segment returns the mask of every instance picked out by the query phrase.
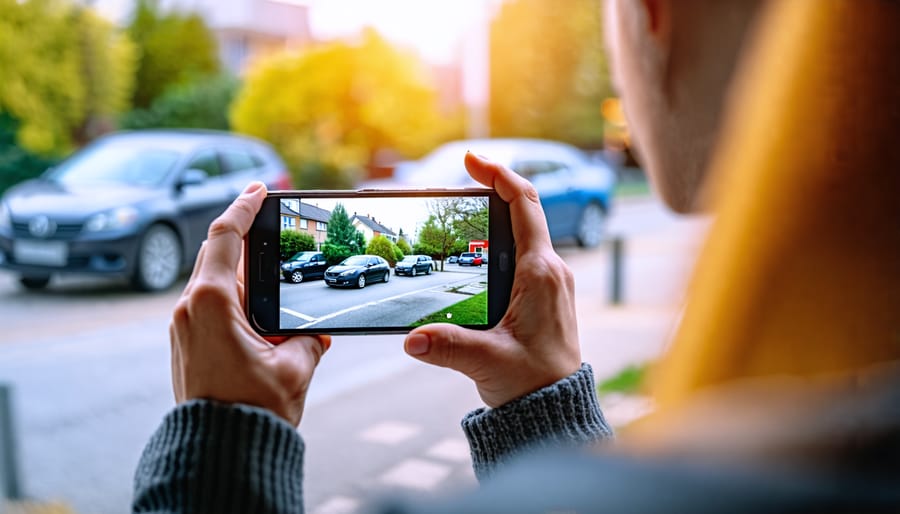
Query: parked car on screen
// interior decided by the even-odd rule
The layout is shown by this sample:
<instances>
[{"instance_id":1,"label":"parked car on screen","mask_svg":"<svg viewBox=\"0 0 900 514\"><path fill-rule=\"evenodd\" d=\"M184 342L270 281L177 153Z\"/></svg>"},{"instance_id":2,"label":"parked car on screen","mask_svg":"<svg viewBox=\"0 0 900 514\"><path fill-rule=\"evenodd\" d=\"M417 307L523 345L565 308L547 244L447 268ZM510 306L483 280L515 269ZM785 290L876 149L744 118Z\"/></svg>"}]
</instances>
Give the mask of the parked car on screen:
<instances>
[{"instance_id":1,"label":"parked car on screen","mask_svg":"<svg viewBox=\"0 0 900 514\"><path fill-rule=\"evenodd\" d=\"M309 251L297 253L281 265L282 273L286 281L293 283L300 283L306 280L314 278L322 278L328 266L325 257L321 252Z\"/></svg>"},{"instance_id":2,"label":"parked car on screen","mask_svg":"<svg viewBox=\"0 0 900 514\"><path fill-rule=\"evenodd\" d=\"M415 276L421 273L428 274L432 271L433 263L431 257L423 255L410 255L405 257L395 265L395 275L406 275Z\"/></svg>"},{"instance_id":3,"label":"parked car on screen","mask_svg":"<svg viewBox=\"0 0 900 514\"><path fill-rule=\"evenodd\" d=\"M448 264L454 264L458 262L458 256L454 256L450 256L447 260Z\"/></svg>"},{"instance_id":4,"label":"parked car on screen","mask_svg":"<svg viewBox=\"0 0 900 514\"><path fill-rule=\"evenodd\" d=\"M260 180L271 188L290 189L290 180L283 162L267 144L251 138L215 131L157 130L116 133L100 138L36 179L24 182L8 190L0 201L0 266L18 273L22 284L29 289L45 288L53 274L82 273L126 276L138 289L151 291L167 289L193 262L211 223L251 181Z\"/></svg>"},{"instance_id":5,"label":"parked car on screen","mask_svg":"<svg viewBox=\"0 0 900 514\"><path fill-rule=\"evenodd\" d=\"M387 261L380 256L370 255L357 255L349 257L337 265L329 267L326 271L324 277L327 285L333 287L353 287L364 288L367 283L378 281L388 282L390 277L390 267Z\"/></svg>"},{"instance_id":6,"label":"parked car on screen","mask_svg":"<svg viewBox=\"0 0 900 514\"><path fill-rule=\"evenodd\" d=\"M559 241L574 239L580 246L593 247L603 240L606 219L609 213L615 181L615 173L612 166L604 162L590 159L584 152L570 145L553 141L534 139L472 139L447 143L437 148L414 165L405 162L402 174L393 179L365 184L360 187L409 188L478 186L465 170L463 160L467 151L482 155L515 171L530 180L538 192L545 214L552 240Z\"/></svg>"},{"instance_id":7,"label":"parked car on screen","mask_svg":"<svg viewBox=\"0 0 900 514\"><path fill-rule=\"evenodd\" d=\"M478 266L480 267L483 263L482 254L476 253L467 252L460 255L458 261L458 266Z\"/></svg>"}]
</instances>

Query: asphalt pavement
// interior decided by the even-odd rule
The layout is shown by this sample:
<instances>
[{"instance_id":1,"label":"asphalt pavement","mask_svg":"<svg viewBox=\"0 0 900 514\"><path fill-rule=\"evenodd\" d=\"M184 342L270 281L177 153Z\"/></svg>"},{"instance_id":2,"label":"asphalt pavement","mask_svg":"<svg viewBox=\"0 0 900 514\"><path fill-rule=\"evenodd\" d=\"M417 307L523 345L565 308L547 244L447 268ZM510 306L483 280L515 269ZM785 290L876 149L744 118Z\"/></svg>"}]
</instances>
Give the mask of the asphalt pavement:
<instances>
[{"instance_id":1,"label":"asphalt pavement","mask_svg":"<svg viewBox=\"0 0 900 514\"><path fill-rule=\"evenodd\" d=\"M294 284L282 281L280 289L281 328L303 328L324 329L344 327L363 327L373 325L389 327L405 327L429 314L436 312L471 297L469 285L485 285L487 267L473 267L463 268L450 264L445 266L445 271L413 276L397 276L391 273L388 282L368 283L364 289L328 287L323 280L312 280L298 284Z\"/></svg>"},{"instance_id":2,"label":"asphalt pavement","mask_svg":"<svg viewBox=\"0 0 900 514\"><path fill-rule=\"evenodd\" d=\"M182 285L159 295L131 293L124 282L76 278L55 280L46 292L23 291L9 273L0 272L0 381L13 387L22 484L29 497L44 501L60 501L83 513L120 513L129 509L134 468L146 441L173 403L169 371L168 322ZM360 505L385 492L440 493L474 486L468 451L458 423L463 414L481 404L470 381L450 370L424 365L404 355L402 335L338 337L316 371L300 431L306 441L305 488L308 511L316 514L356 512ZM592 364L599 378L612 375L626 365L652 359L660 353L677 318L687 276L708 223L705 219L672 217L653 201L637 201L619 206L608 227L612 233L626 238L624 263L625 305L616 307L608 304L611 270L609 248L605 244L591 251L563 245L557 249L575 273L579 331L584 359ZM392 277L388 286L411 284L411 291L429 287L425 277ZM609 417L619 419L618 405L603 403ZM350 295L370 290L333 290Z\"/></svg>"}]
</instances>

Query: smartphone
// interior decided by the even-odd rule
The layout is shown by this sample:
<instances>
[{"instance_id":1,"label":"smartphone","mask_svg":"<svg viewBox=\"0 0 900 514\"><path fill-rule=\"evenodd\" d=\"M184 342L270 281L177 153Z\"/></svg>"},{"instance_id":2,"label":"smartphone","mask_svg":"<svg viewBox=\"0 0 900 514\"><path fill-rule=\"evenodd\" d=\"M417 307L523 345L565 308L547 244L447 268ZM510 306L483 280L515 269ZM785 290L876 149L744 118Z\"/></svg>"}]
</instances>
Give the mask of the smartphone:
<instances>
[{"instance_id":1,"label":"smartphone","mask_svg":"<svg viewBox=\"0 0 900 514\"><path fill-rule=\"evenodd\" d=\"M515 265L509 206L491 189L474 188L466 189L330 191L270 191L245 240L245 311L254 330L263 335L404 333L425 323L448 322L475 329L489 329L498 323L508 307Z\"/></svg>"}]
</instances>

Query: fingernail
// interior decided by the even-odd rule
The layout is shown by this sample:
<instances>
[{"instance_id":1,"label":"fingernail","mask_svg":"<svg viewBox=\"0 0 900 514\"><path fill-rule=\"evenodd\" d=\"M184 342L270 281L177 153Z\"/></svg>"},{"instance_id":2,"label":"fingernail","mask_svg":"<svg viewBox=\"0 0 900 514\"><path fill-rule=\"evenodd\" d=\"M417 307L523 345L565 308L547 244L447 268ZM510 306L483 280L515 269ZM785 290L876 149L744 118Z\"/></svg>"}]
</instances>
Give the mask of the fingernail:
<instances>
[{"instance_id":1,"label":"fingernail","mask_svg":"<svg viewBox=\"0 0 900 514\"><path fill-rule=\"evenodd\" d=\"M258 181L253 181L246 187L243 193L244 194L250 194L254 193L259 190L263 187L262 183Z\"/></svg>"},{"instance_id":2,"label":"fingernail","mask_svg":"<svg viewBox=\"0 0 900 514\"><path fill-rule=\"evenodd\" d=\"M419 333L421 334L413 334L408 337L406 343L406 352L410 355L417 356L426 354L430 348L430 339L428 335Z\"/></svg>"}]
</instances>

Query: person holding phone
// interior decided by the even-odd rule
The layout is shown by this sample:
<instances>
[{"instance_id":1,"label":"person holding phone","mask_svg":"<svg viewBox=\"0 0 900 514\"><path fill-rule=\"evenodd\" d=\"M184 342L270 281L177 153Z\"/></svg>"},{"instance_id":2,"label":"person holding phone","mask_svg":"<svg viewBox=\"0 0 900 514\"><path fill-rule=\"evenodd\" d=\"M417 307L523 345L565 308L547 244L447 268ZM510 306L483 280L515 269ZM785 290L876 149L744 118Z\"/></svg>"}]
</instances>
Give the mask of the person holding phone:
<instances>
[{"instance_id":1,"label":"person holding phone","mask_svg":"<svg viewBox=\"0 0 900 514\"><path fill-rule=\"evenodd\" d=\"M581 363L571 273L553 250L535 189L521 177L476 155L464 156L468 173L509 201L518 261L508 313L496 327L483 333L443 324L420 327L406 337L405 352L423 361L458 370L472 379L486 405L463 420L481 490L444 503L403 500L375 508L382 512L891 512L900 510L898 490L900 350L896 312L900 312L900 239L897 232L900 157L894 137L898 112L896 51L900 4L886 0L608 0L607 25L613 71L648 172L665 201L678 212L697 208L708 167L729 176L718 184L717 219L677 336L659 371L656 411L613 445L601 444L612 436L598 405L590 368ZM303 509L303 442L296 430L314 368L331 343L328 337L296 336L273 345L251 330L242 310L241 242L266 194L261 184L254 184L214 223L174 315L171 329L173 386L178 404L148 443L135 474L134 512L297 512ZM765 5L765 36L755 48L731 125L724 133L719 122L749 27ZM527 455L537 448L587 445L592 449ZM711 154L717 137L728 133L714 162Z\"/></svg>"}]
</instances>

